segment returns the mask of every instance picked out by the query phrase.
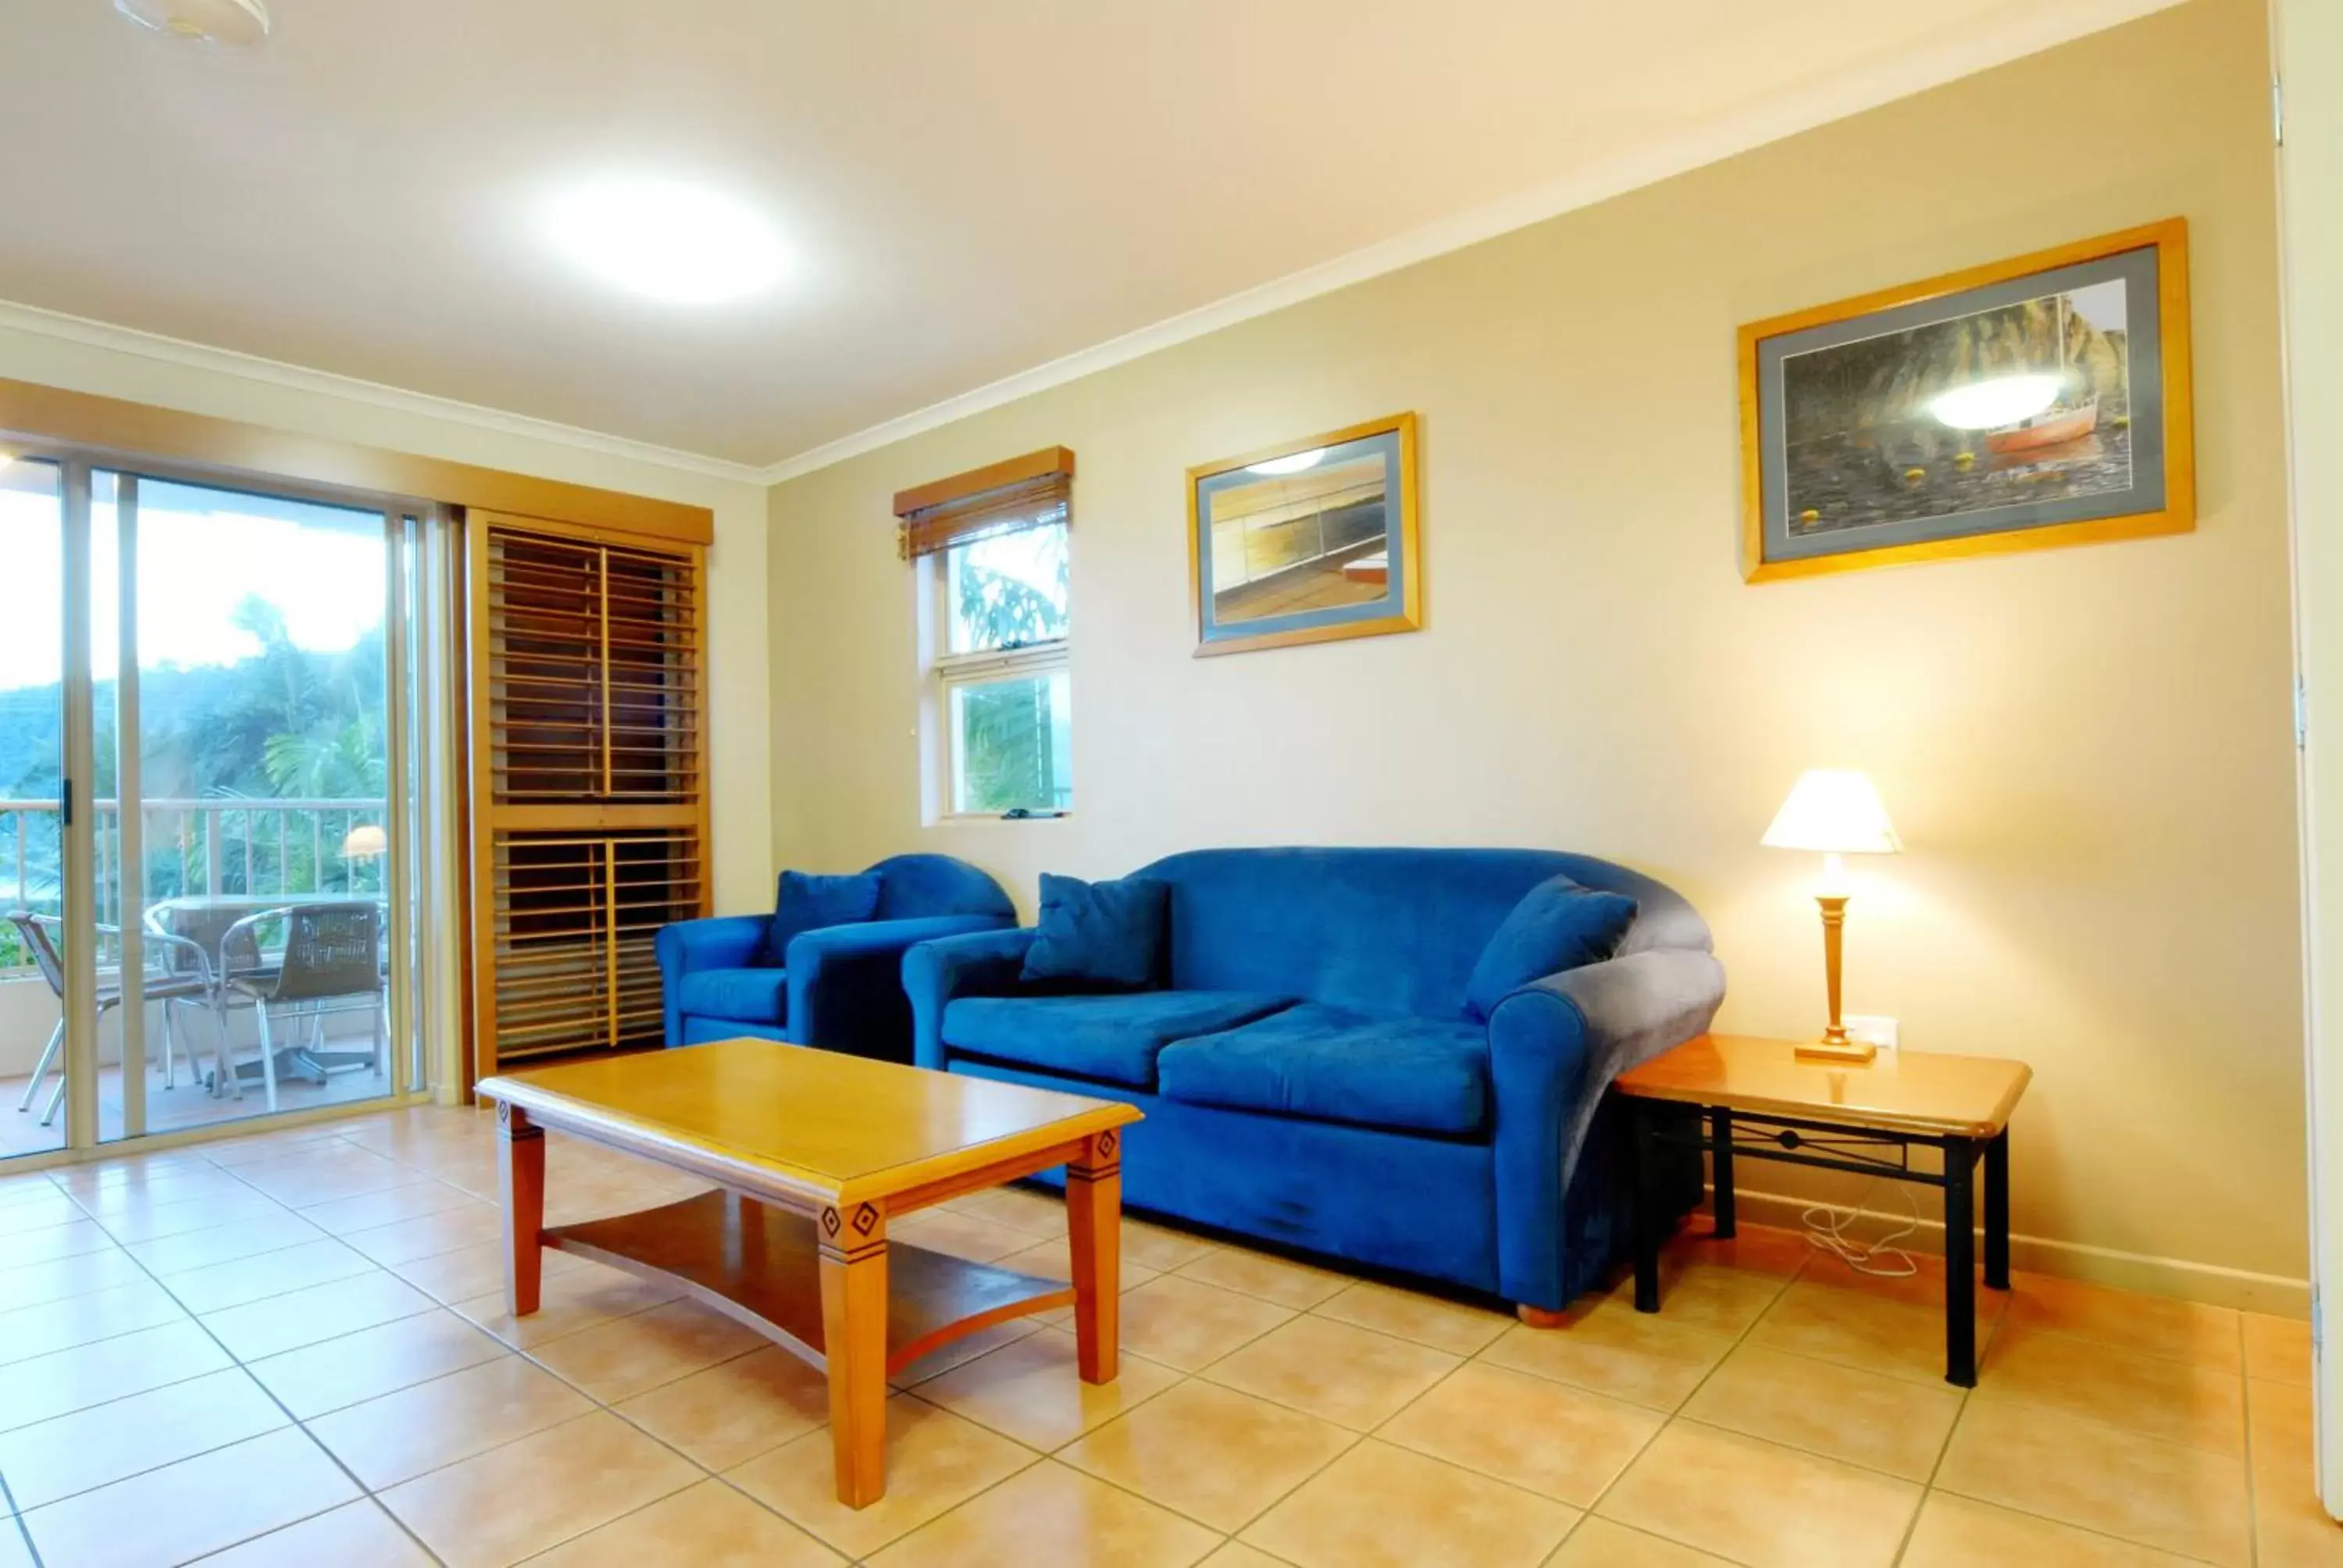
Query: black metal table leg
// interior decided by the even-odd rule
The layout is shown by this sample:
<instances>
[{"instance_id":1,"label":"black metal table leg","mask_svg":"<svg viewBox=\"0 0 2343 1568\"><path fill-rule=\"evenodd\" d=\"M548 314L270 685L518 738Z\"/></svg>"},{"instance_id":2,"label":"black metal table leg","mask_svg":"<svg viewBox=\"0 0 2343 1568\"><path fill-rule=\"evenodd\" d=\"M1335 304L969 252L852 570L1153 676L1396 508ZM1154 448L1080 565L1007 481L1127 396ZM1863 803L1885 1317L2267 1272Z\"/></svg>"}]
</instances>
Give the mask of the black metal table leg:
<instances>
[{"instance_id":1,"label":"black metal table leg","mask_svg":"<svg viewBox=\"0 0 2343 1568\"><path fill-rule=\"evenodd\" d=\"M1722 1239L1733 1239L1736 1233L1734 1156L1731 1110L1720 1107L1709 1111L1712 1164L1714 1236Z\"/></svg>"},{"instance_id":2,"label":"black metal table leg","mask_svg":"<svg viewBox=\"0 0 2343 1568\"><path fill-rule=\"evenodd\" d=\"M1984 1155L1985 1173L1984 1215L1985 1233L1984 1280L1988 1288L2006 1291L2009 1288L2009 1157L2007 1128L1986 1143Z\"/></svg>"},{"instance_id":3,"label":"black metal table leg","mask_svg":"<svg viewBox=\"0 0 2343 1568\"><path fill-rule=\"evenodd\" d=\"M1656 1186L1655 1135L1650 1112L1640 1100L1629 1099L1634 1258L1634 1302L1637 1312L1651 1313L1659 1311L1660 1298L1658 1261L1660 1240L1659 1200Z\"/></svg>"},{"instance_id":4,"label":"black metal table leg","mask_svg":"<svg viewBox=\"0 0 2343 1568\"><path fill-rule=\"evenodd\" d=\"M1946 1296L1947 1362L1946 1382L1966 1388L1976 1386L1976 1288L1974 1173L1978 1146L1969 1139L1949 1137L1944 1141L1946 1292Z\"/></svg>"}]
</instances>

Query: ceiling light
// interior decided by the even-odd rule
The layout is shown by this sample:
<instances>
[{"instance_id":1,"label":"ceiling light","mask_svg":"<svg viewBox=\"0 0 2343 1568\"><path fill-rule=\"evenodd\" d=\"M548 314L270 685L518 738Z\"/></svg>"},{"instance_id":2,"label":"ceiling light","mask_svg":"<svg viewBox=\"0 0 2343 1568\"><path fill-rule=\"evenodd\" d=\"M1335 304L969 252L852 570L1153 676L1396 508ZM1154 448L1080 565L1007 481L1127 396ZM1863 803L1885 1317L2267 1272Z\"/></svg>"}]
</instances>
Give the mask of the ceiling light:
<instances>
[{"instance_id":1,"label":"ceiling light","mask_svg":"<svg viewBox=\"0 0 2343 1568\"><path fill-rule=\"evenodd\" d=\"M783 270L782 246L775 231L759 215L738 202L705 190L660 180L611 180L581 186L557 197L548 209L548 231L555 244L583 267L608 281L655 298L687 304L712 303L751 294L769 286Z\"/></svg>"},{"instance_id":2,"label":"ceiling light","mask_svg":"<svg viewBox=\"0 0 2343 1568\"><path fill-rule=\"evenodd\" d=\"M1943 393L1928 405L1936 418L1950 427L1966 429L1988 429L2014 424L2044 411L2055 402L2063 384L2060 377L2050 374L2024 374L1971 383Z\"/></svg>"},{"instance_id":3,"label":"ceiling light","mask_svg":"<svg viewBox=\"0 0 2343 1568\"><path fill-rule=\"evenodd\" d=\"M258 44L268 35L272 24L264 0L115 0L116 11L147 29L190 41L238 46Z\"/></svg>"},{"instance_id":4,"label":"ceiling light","mask_svg":"<svg viewBox=\"0 0 2343 1568\"><path fill-rule=\"evenodd\" d=\"M1316 466L1325 456L1325 448L1316 448L1250 465L1248 471L1262 475L1278 476L1297 473Z\"/></svg>"}]
</instances>

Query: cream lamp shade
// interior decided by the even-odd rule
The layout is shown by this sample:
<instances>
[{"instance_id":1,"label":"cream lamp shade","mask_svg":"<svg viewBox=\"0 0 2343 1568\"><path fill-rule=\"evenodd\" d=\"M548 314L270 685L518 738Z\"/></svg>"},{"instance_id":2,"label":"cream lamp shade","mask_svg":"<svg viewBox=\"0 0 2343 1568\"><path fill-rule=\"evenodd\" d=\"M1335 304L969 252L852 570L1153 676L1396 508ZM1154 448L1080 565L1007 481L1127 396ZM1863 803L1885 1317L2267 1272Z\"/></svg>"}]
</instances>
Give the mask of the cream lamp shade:
<instances>
[{"instance_id":1,"label":"cream lamp shade","mask_svg":"<svg viewBox=\"0 0 2343 1568\"><path fill-rule=\"evenodd\" d=\"M1896 853L1903 847L1876 790L1866 775L1855 770L1819 769L1807 770L1798 779L1761 840L1765 847L1829 853Z\"/></svg>"},{"instance_id":2,"label":"cream lamp shade","mask_svg":"<svg viewBox=\"0 0 2343 1568\"><path fill-rule=\"evenodd\" d=\"M347 859L362 859L378 857L387 853L387 830L380 825L361 823L352 828L342 844L342 854Z\"/></svg>"}]
</instances>

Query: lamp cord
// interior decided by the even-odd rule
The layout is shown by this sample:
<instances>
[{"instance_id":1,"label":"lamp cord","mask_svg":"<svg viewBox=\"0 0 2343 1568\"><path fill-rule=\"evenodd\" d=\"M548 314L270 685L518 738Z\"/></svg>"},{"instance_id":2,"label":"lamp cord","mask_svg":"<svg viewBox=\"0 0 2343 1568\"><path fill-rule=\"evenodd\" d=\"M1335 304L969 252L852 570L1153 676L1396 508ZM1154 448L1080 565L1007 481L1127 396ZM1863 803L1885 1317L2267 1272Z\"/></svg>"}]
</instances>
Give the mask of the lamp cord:
<instances>
[{"instance_id":1,"label":"lamp cord","mask_svg":"<svg viewBox=\"0 0 2343 1568\"><path fill-rule=\"evenodd\" d=\"M1897 1191L1908 1211L1907 1217L1868 1243L1856 1239L1851 1232L1881 1182L1875 1177L1851 1206L1817 1203L1806 1207L1801 1215L1810 1246L1835 1255L1856 1272L1885 1278L1906 1278L1917 1273L1917 1265L1910 1252L1893 1244L1917 1231L1922 1224L1917 1203L1908 1189L1898 1184Z\"/></svg>"}]
</instances>

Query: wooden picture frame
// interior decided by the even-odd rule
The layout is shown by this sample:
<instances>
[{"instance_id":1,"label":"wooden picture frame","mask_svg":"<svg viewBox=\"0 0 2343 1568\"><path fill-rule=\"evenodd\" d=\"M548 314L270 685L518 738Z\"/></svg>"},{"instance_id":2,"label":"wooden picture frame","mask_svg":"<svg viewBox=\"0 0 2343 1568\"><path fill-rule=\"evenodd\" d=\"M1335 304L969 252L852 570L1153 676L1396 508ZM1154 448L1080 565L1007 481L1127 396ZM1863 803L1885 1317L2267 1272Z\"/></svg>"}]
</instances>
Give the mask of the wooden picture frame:
<instances>
[{"instance_id":1,"label":"wooden picture frame","mask_svg":"<svg viewBox=\"0 0 2343 1568\"><path fill-rule=\"evenodd\" d=\"M1412 411L1192 467L1187 472L1189 566L1198 657L1417 630L1423 624L1423 580L1419 533L1416 417Z\"/></svg>"},{"instance_id":2,"label":"wooden picture frame","mask_svg":"<svg viewBox=\"0 0 2343 1568\"><path fill-rule=\"evenodd\" d=\"M1744 478L1741 566L1748 582L2188 532L2196 520L2187 224L2177 217L1751 324L1737 333Z\"/></svg>"}]
</instances>

